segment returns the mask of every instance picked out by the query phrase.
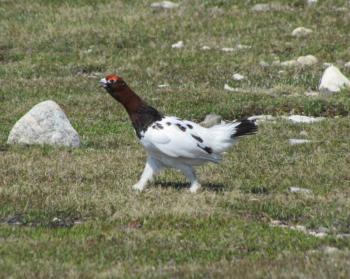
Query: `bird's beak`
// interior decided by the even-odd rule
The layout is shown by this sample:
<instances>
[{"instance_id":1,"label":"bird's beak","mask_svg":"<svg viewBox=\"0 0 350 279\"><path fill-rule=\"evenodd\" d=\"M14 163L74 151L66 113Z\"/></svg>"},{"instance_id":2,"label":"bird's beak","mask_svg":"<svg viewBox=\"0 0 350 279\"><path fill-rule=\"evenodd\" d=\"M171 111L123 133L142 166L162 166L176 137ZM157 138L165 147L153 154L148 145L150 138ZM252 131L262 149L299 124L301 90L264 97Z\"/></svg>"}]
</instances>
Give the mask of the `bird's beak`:
<instances>
[{"instance_id":1,"label":"bird's beak","mask_svg":"<svg viewBox=\"0 0 350 279\"><path fill-rule=\"evenodd\" d=\"M100 81L100 85L104 88L108 87L107 86L107 80L104 78L103 77Z\"/></svg>"}]
</instances>

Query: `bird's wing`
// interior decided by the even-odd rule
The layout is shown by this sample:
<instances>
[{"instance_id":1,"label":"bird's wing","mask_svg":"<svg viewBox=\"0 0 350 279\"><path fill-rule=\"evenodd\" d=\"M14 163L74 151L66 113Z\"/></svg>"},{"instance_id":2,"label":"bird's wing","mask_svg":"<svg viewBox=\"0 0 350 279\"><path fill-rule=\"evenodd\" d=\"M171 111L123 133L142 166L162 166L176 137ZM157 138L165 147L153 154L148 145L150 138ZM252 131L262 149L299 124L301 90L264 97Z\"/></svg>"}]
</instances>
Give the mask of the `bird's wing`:
<instances>
[{"instance_id":1,"label":"bird's wing","mask_svg":"<svg viewBox=\"0 0 350 279\"><path fill-rule=\"evenodd\" d=\"M206 129L190 121L181 120L174 117L166 117L154 123L145 131L141 137L141 142L148 151L159 152L171 157L177 158L200 159L216 162L220 161L220 155L214 153L210 143L205 141L200 135L201 134L201 129Z\"/></svg>"}]
</instances>

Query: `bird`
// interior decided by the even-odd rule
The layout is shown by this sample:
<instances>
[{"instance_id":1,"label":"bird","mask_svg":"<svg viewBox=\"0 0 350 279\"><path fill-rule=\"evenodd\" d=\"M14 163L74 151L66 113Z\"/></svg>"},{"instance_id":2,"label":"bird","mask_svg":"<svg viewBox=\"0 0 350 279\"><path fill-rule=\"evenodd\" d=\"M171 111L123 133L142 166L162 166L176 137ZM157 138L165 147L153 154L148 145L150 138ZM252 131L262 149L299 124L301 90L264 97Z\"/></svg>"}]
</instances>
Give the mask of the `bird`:
<instances>
[{"instance_id":1,"label":"bird","mask_svg":"<svg viewBox=\"0 0 350 279\"><path fill-rule=\"evenodd\" d=\"M222 153L228 150L240 137L257 133L257 126L255 121L247 119L231 122L227 122L215 125L209 128L204 127L192 121L186 120L173 116L165 116L156 109L149 105L138 95L130 88L123 78L115 74L110 74L100 80L100 85L117 101L122 104L128 114L135 131L137 137L147 152L147 158L145 166L141 176L138 182L131 187L135 190L142 192L150 181L164 168L174 168L180 170L190 182L189 192L195 193L202 187L193 168L208 162L219 163L222 159Z\"/></svg>"}]
</instances>

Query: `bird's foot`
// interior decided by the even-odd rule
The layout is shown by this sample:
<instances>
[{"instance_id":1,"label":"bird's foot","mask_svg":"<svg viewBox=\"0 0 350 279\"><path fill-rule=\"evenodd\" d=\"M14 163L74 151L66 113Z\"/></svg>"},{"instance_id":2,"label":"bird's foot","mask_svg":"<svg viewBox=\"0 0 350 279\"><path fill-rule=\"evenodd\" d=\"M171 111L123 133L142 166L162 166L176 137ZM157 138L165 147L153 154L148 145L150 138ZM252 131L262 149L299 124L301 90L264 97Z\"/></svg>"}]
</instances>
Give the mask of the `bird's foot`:
<instances>
[{"instance_id":1,"label":"bird's foot","mask_svg":"<svg viewBox=\"0 0 350 279\"><path fill-rule=\"evenodd\" d=\"M137 183L133 185L132 188L132 189L136 191L141 192L144 190L145 187L146 186L139 183Z\"/></svg>"},{"instance_id":2,"label":"bird's foot","mask_svg":"<svg viewBox=\"0 0 350 279\"><path fill-rule=\"evenodd\" d=\"M201 184L197 182L193 182L195 183L192 183L189 190L191 193L195 193L201 188Z\"/></svg>"}]
</instances>

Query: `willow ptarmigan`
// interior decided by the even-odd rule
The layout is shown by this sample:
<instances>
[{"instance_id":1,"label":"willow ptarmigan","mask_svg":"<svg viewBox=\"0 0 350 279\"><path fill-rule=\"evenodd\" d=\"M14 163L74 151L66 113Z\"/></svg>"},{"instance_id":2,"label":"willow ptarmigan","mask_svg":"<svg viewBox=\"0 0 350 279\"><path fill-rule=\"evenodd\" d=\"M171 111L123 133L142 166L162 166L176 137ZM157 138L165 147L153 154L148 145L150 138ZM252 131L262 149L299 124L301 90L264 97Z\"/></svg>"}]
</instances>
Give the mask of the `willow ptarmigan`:
<instances>
[{"instance_id":1,"label":"willow ptarmigan","mask_svg":"<svg viewBox=\"0 0 350 279\"><path fill-rule=\"evenodd\" d=\"M191 184L190 188L190 192L196 192L201 186L194 171L193 166L200 165L207 162L219 163L221 159L221 153L227 150L236 142L238 137L255 133L258 130L256 124L252 121L246 119L236 122L220 124L207 128L201 126L191 121L183 120L173 116L164 116L154 108L150 106L135 93L130 88L122 78L116 75L112 74L100 80L101 85L105 88L110 95L124 106L130 118L138 138L148 153L147 161L143 172L139 181L133 187L134 190L142 191L155 174L164 168L175 168L181 170Z\"/></svg>"}]
</instances>

